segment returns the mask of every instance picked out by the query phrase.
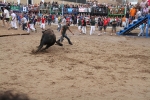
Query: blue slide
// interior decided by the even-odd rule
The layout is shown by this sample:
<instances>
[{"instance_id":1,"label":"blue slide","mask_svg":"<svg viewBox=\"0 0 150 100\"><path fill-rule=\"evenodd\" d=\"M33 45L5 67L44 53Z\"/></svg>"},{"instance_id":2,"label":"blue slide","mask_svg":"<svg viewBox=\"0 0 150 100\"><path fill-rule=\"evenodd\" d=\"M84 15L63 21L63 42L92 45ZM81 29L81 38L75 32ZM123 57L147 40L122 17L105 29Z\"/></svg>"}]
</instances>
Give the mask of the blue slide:
<instances>
[{"instance_id":1,"label":"blue slide","mask_svg":"<svg viewBox=\"0 0 150 100\"><path fill-rule=\"evenodd\" d=\"M146 15L145 17L141 18L140 18L136 21L132 23L134 24L129 24L129 26L124 28L124 29L119 31L119 32L116 33L119 35L125 35L129 33L140 25L144 22L148 20L150 16L150 15Z\"/></svg>"}]
</instances>

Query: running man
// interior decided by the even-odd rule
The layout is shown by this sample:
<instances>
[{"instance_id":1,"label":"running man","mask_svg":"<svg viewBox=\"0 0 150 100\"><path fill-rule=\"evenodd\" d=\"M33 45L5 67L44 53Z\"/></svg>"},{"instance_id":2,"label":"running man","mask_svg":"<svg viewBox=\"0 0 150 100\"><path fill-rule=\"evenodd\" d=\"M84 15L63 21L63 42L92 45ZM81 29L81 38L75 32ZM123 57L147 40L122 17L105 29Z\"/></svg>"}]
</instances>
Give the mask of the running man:
<instances>
[{"instance_id":1,"label":"running man","mask_svg":"<svg viewBox=\"0 0 150 100\"><path fill-rule=\"evenodd\" d=\"M71 45L73 45L69 38L68 37L66 33L67 29L68 30L74 35L74 33L72 33L72 32L69 28L70 22L68 21L67 20L66 25L63 26L61 30L61 35L60 39L55 42L59 45L61 44L62 46L61 42L62 43L64 39L64 37L69 41L67 42Z\"/></svg>"}]
</instances>

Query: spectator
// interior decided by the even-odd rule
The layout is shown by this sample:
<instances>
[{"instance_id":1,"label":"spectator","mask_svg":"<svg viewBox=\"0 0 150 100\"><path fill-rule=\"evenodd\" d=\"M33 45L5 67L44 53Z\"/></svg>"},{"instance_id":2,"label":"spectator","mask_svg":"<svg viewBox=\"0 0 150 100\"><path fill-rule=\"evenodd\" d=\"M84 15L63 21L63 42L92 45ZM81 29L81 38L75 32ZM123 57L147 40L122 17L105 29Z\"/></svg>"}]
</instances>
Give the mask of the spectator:
<instances>
[{"instance_id":1,"label":"spectator","mask_svg":"<svg viewBox=\"0 0 150 100\"><path fill-rule=\"evenodd\" d=\"M47 21L48 21L48 25L51 25L51 15L49 15Z\"/></svg>"},{"instance_id":2,"label":"spectator","mask_svg":"<svg viewBox=\"0 0 150 100\"><path fill-rule=\"evenodd\" d=\"M81 18L79 16L77 21L78 27L78 29L81 35L82 32L81 27L82 23L81 22Z\"/></svg>"},{"instance_id":3,"label":"spectator","mask_svg":"<svg viewBox=\"0 0 150 100\"><path fill-rule=\"evenodd\" d=\"M131 21L135 19L136 11L135 7L134 6L130 9L130 13Z\"/></svg>"},{"instance_id":4,"label":"spectator","mask_svg":"<svg viewBox=\"0 0 150 100\"><path fill-rule=\"evenodd\" d=\"M142 13L143 11L143 16L147 15L149 11L148 6L146 3L145 8L144 6Z\"/></svg>"},{"instance_id":5,"label":"spectator","mask_svg":"<svg viewBox=\"0 0 150 100\"><path fill-rule=\"evenodd\" d=\"M92 35L95 30L95 26L96 22L94 17L91 17L90 25L91 23L90 35Z\"/></svg>"},{"instance_id":6,"label":"spectator","mask_svg":"<svg viewBox=\"0 0 150 100\"><path fill-rule=\"evenodd\" d=\"M142 33L142 37L144 35L144 31L146 26L146 23L144 23L139 26L140 30L140 33L138 35L139 37Z\"/></svg>"},{"instance_id":7,"label":"spectator","mask_svg":"<svg viewBox=\"0 0 150 100\"><path fill-rule=\"evenodd\" d=\"M137 21L138 21L138 19L136 15L135 18L132 22L131 24L132 24Z\"/></svg>"},{"instance_id":8,"label":"spectator","mask_svg":"<svg viewBox=\"0 0 150 100\"><path fill-rule=\"evenodd\" d=\"M106 30L108 23L108 21L106 17L105 17L103 21L104 25L103 24L104 30L104 34L106 34Z\"/></svg>"},{"instance_id":9,"label":"spectator","mask_svg":"<svg viewBox=\"0 0 150 100\"><path fill-rule=\"evenodd\" d=\"M142 15L142 14L140 10L138 8L137 11L136 15L139 19Z\"/></svg>"},{"instance_id":10,"label":"spectator","mask_svg":"<svg viewBox=\"0 0 150 100\"><path fill-rule=\"evenodd\" d=\"M10 18L9 13L9 12L6 8L5 6L4 8L4 19L5 19L7 23L8 31L10 29L9 22L10 19L8 18ZM5 27L5 23L4 21L4 25Z\"/></svg>"},{"instance_id":11,"label":"spectator","mask_svg":"<svg viewBox=\"0 0 150 100\"><path fill-rule=\"evenodd\" d=\"M46 19L44 15L42 15L41 22L41 26L40 26L43 31L45 29L45 25Z\"/></svg>"},{"instance_id":12,"label":"spectator","mask_svg":"<svg viewBox=\"0 0 150 100\"><path fill-rule=\"evenodd\" d=\"M126 14L126 25L128 28L129 22L129 11L127 11Z\"/></svg>"},{"instance_id":13,"label":"spectator","mask_svg":"<svg viewBox=\"0 0 150 100\"><path fill-rule=\"evenodd\" d=\"M11 15L11 28L13 28L17 30L17 21L16 23L17 19L16 15L12 10L10 11Z\"/></svg>"},{"instance_id":14,"label":"spectator","mask_svg":"<svg viewBox=\"0 0 150 100\"><path fill-rule=\"evenodd\" d=\"M122 27L126 27L126 18L125 15L122 19Z\"/></svg>"},{"instance_id":15,"label":"spectator","mask_svg":"<svg viewBox=\"0 0 150 100\"><path fill-rule=\"evenodd\" d=\"M83 34L86 34L86 20L87 19L83 18L82 23L82 30Z\"/></svg>"},{"instance_id":16,"label":"spectator","mask_svg":"<svg viewBox=\"0 0 150 100\"><path fill-rule=\"evenodd\" d=\"M27 24L27 20L24 15L23 18L21 20L22 26L22 30L26 30Z\"/></svg>"},{"instance_id":17,"label":"spectator","mask_svg":"<svg viewBox=\"0 0 150 100\"><path fill-rule=\"evenodd\" d=\"M112 37L113 33L114 32L116 36L116 29L117 23L115 18L112 22L112 33L110 34Z\"/></svg>"},{"instance_id":18,"label":"spectator","mask_svg":"<svg viewBox=\"0 0 150 100\"><path fill-rule=\"evenodd\" d=\"M27 24L28 27L27 32L30 33L30 30L34 31L35 33L36 29L34 27L34 16L33 18L30 14L29 19L29 20Z\"/></svg>"},{"instance_id":19,"label":"spectator","mask_svg":"<svg viewBox=\"0 0 150 100\"><path fill-rule=\"evenodd\" d=\"M143 14L143 10L145 6L147 3L147 1L146 0L142 0L140 4L142 14Z\"/></svg>"},{"instance_id":20,"label":"spectator","mask_svg":"<svg viewBox=\"0 0 150 100\"><path fill-rule=\"evenodd\" d=\"M98 24L98 29L100 32L98 35L100 36L102 33L103 24L103 20L100 18L99 17L98 22L97 26Z\"/></svg>"},{"instance_id":21,"label":"spectator","mask_svg":"<svg viewBox=\"0 0 150 100\"><path fill-rule=\"evenodd\" d=\"M62 19L62 23L60 24L65 25L66 25L66 17L63 17Z\"/></svg>"},{"instance_id":22,"label":"spectator","mask_svg":"<svg viewBox=\"0 0 150 100\"><path fill-rule=\"evenodd\" d=\"M60 15L58 18L58 26L57 30L60 31L61 29L61 25L62 19Z\"/></svg>"}]
</instances>

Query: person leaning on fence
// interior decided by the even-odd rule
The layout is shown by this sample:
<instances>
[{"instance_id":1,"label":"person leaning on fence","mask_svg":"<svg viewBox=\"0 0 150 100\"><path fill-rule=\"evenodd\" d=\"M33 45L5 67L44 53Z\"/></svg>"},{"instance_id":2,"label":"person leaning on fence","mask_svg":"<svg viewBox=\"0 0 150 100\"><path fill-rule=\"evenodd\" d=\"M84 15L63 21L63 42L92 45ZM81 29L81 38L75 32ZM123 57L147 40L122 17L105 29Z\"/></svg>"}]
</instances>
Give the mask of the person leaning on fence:
<instances>
[{"instance_id":1,"label":"person leaning on fence","mask_svg":"<svg viewBox=\"0 0 150 100\"><path fill-rule=\"evenodd\" d=\"M91 17L90 25L91 23L90 35L92 35L95 30L95 26L96 22L94 17Z\"/></svg>"},{"instance_id":2,"label":"person leaning on fence","mask_svg":"<svg viewBox=\"0 0 150 100\"><path fill-rule=\"evenodd\" d=\"M102 34L103 22L101 18L98 19L98 24L97 25L98 29L100 32L98 35L100 36Z\"/></svg>"}]
</instances>

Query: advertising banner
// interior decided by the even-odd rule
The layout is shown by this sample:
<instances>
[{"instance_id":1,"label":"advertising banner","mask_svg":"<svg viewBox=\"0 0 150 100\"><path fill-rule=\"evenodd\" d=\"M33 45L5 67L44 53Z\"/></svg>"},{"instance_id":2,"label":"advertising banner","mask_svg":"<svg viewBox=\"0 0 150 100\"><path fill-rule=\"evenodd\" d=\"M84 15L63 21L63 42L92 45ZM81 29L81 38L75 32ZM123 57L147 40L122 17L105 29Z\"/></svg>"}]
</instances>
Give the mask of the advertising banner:
<instances>
[{"instance_id":1,"label":"advertising banner","mask_svg":"<svg viewBox=\"0 0 150 100\"><path fill-rule=\"evenodd\" d=\"M22 8L23 12L27 12L27 7L24 7Z\"/></svg>"},{"instance_id":2,"label":"advertising banner","mask_svg":"<svg viewBox=\"0 0 150 100\"><path fill-rule=\"evenodd\" d=\"M79 8L79 12L81 13L82 12L91 12L91 8Z\"/></svg>"},{"instance_id":3,"label":"advertising banner","mask_svg":"<svg viewBox=\"0 0 150 100\"><path fill-rule=\"evenodd\" d=\"M79 12L85 12L85 8L79 8Z\"/></svg>"},{"instance_id":4,"label":"advertising banner","mask_svg":"<svg viewBox=\"0 0 150 100\"><path fill-rule=\"evenodd\" d=\"M20 10L20 6L11 5L11 10L19 11Z\"/></svg>"},{"instance_id":5,"label":"advertising banner","mask_svg":"<svg viewBox=\"0 0 150 100\"><path fill-rule=\"evenodd\" d=\"M73 9L74 8L68 8L68 13L72 13Z\"/></svg>"}]
</instances>

